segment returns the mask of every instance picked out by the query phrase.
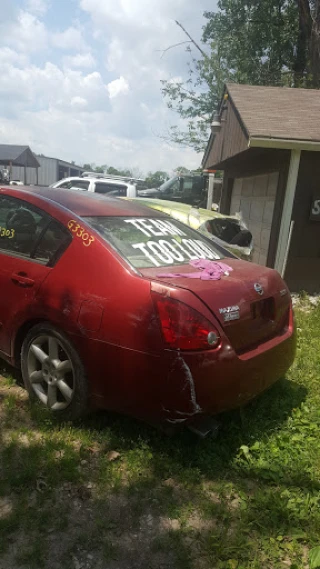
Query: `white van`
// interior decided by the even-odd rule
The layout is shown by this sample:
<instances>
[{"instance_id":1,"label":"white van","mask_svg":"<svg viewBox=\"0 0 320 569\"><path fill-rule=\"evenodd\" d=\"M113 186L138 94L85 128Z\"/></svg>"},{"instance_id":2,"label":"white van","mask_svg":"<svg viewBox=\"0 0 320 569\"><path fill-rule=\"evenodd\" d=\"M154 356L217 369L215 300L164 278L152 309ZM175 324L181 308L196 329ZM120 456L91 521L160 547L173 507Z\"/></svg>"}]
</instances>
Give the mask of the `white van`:
<instances>
[{"instance_id":1,"label":"white van","mask_svg":"<svg viewBox=\"0 0 320 569\"><path fill-rule=\"evenodd\" d=\"M137 193L136 186L131 180L127 181L122 179L118 179L106 178L87 175L89 176L63 178L49 187L58 188L64 188L85 191L94 192L111 196L132 197L136 197Z\"/></svg>"}]
</instances>

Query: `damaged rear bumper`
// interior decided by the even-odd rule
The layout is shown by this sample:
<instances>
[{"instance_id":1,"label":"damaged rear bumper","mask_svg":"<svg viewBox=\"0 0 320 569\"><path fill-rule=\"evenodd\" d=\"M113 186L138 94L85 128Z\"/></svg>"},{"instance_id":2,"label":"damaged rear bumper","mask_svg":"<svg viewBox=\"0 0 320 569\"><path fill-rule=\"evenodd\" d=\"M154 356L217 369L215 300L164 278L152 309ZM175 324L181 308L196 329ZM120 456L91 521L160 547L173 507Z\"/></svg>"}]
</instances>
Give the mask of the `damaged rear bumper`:
<instances>
[{"instance_id":1,"label":"damaged rear bumper","mask_svg":"<svg viewBox=\"0 0 320 569\"><path fill-rule=\"evenodd\" d=\"M288 333L281 342L272 340L242 356L238 356L230 345L226 345L219 353L214 352L202 353L187 353L178 355L169 375L170 389L167 396L174 405L164 405L164 419L171 424L191 424L194 420L198 421L200 416L213 415L242 406L267 389L280 378L284 377L294 360L296 347L296 337L294 332Z\"/></svg>"},{"instance_id":2,"label":"damaged rear bumper","mask_svg":"<svg viewBox=\"0 0 320 569\"><path fill-rule=\"evenodd\" d=\"M78 347L85 365L89 369L89 361L95 360L96 366L89 375L90 397L94 406L127 414L154 424L162 423L169 426L190 425L197 422L203 417L242 406L284 376L294 360L296 341L295 334L292 330L284 335L264 343L254 350L240 356L235 353L230 344L224 342L221 348L204 352L177 352L165 350L158 355L139 352L101 342L78 338Z\"/></svg>"}]
</instances>

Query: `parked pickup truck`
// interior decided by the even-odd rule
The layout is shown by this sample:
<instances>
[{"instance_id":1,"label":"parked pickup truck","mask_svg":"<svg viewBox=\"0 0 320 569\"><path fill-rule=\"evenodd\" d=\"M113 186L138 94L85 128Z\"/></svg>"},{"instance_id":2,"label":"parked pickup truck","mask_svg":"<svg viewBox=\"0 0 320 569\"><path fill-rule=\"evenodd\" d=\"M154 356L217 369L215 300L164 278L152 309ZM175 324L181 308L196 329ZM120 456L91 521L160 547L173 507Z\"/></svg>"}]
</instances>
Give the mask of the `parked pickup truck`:
<instances>
[{"instance_id":1,"label":"parked pickup truck","mask_svg":"<svg viewBox=\"0 0 320 569\"><path fill-rule=\"evenodd\" d=\"M167 200L192 205L205 206L207 197L207 176L188 174L174 177L165 182L158 188L145 189L138 191L138 196L142 198L155 198L163 200ZM214 191L213 202L219 202L220 198L222 180L216 179L214 185ZM216 205L216 209L218 209L218 205Z\"/></svg>"}]
</instances>

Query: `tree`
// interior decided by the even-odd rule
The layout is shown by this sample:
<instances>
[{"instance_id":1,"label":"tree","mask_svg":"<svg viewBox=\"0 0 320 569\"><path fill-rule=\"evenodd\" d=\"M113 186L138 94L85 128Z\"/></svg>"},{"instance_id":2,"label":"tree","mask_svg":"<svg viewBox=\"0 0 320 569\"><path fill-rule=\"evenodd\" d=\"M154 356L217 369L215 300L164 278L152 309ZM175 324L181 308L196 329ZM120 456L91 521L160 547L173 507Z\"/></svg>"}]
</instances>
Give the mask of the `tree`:
<instances>
[{"instance_id":1,"label":"tree","mask_svg":"<svg viewBox=\"0 0 320 569\"><path fill-rule=\"evenodd\" d=\"M83 167L85 171L99 173L103 174L106 173L112 176L118 176L140 178L143 176L141 170L137 167L131 169L127 168L120 169L110 166L109 167L105 164L98 166L94 163L88 164L90 163L84 163Z\"/></svg>"},{"instance_id":2,"label":"tree","mask_svg":"<svg viewBox=\"0 0 320 569\"><path fill-rule=\"evenodd\" d=\"M206 144L213 111L218 108L224 84L228 81L260 85L319 87L320 79L320 0L250 0L219 0L217 12L204 12L205 22L201 43L197 43L179 22L177 23L188 38L187 50L190 54L187 81L162 81L162 91L169 108L175 110L182 118L187 120L187 128L184 132L175 126L170 129L169 138L178 144L192 147L199 152L203 150Z\"/></svg>"},{"instance_id":3,"label":"tree","mask_svg":"<svg viewBox=\"0 0 320 569\"><path fill-rule=\"evenodd\" d=\"M138 167L137 166L130 169L131 173L132 176L137 179L142 179L144 176L142 170Z\"/></svg>"},{"instance_id":4,"label":"tree","mask_svg":"<svg viewBox=\"0 0 320 569\"><path fill-rule=\"evenodd\" d=\"M166 172L162 171L158 171L154 172L148 172L147 176L145 180L146 184L150 187L154 187L156 188L169 179L169 176Z\"/></svg>"},{"instance_id":5,"label":"tree","mask_svg":"<svg viewBox=\"0 0 320 569\"><path fill-rule=\"evenodd\" d=\"M310 1L311 7L310 14L312 21L312 26L310 40L310 69L312 80L311 86L313 87L320 88L320 0Z\"/></svg>"},{"instance_id":6,"label":"tree","mask_svg":"<svg viewBox=\"0 0 320 569\"><path fill-rule=\"evenodd\" d=\"M83 164L83 167L85 171L90 171L90 172L94 171L93 169L93 165L88 163L84 163L86 164Z\"/></svg>"},{"instance_id":7,"label":"tree","mask_svg":"<svg viewBox=\"0 0 320 569\"><path fill-rule=\"evenodd\" d=\"M117 169L112 166L107 168L107 173L110 175L120 176L131 177L132 175L131 170L127 169Z\"/></svg>"},{"instance_id":8,"label":"tree","mask_svg":"<svg viewBox=\"0 0 320 569\"><path fill-rule=\"evenodd\" d=\"M178 175L190 174L190 170L183 166L181 166L174 169L174 173Z\"/></svg>"},{"instance_id":9,"label":"tree","mask_svg":"<svg viewBox=\"0 0 320 569\"><path fill-rule=\"evenodd\" d=\"M297 44L296 60L294 69L295 73L295 86L303 86L320 88L320 0L297 0L299 15L299 26Z\"/></svg>"}]
</instances>

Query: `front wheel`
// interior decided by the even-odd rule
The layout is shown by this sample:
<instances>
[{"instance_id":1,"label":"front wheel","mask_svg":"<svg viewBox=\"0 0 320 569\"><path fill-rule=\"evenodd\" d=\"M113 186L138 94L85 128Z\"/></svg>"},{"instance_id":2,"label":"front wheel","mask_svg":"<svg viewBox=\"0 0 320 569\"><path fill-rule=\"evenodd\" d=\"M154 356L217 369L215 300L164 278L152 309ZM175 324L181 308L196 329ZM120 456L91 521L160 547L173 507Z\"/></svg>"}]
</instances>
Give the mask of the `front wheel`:
<instances>
[{"instance_id":1,"label":"front wheel","mask_svg":"<svg viewBox=\"0 0 320 569\"><path fill-rule=\"evenodd\" d=\"M25 386L31 399L40 401L44 406L48 407L54 416L62 421L74 420L84 415L88 406L88 386L85 371L79 355L66 336L49 323L41 323L31 328L24 340L21 353L21 370Z\"/></svg>"}]
</instances>

